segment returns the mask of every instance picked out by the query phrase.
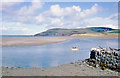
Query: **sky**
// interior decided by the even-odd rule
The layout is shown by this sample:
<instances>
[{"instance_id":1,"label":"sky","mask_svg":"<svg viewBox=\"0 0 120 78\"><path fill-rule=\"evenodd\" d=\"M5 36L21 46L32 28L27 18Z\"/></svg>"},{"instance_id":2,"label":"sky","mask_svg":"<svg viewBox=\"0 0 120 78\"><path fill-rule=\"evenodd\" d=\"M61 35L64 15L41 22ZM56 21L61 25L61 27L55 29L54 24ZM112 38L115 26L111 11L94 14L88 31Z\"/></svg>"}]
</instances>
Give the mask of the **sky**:
<instances>
[{"instance_id":1,"label":"sky","mask_svg":"<svg viewBox=\"0 0 120 78\"><path fill-rule=\"evenodd\" d=\"M108 27L116 29L118 28L118 3L116 2L38 2L40 1L36 2L34 0L31 2L3 2L1 8L0 6L0 11L2 14L2 16L0 16L0 24L2 24L2 26L0 29L1 31L2 29L2 35L31 35L48 30L48 29L57 28L65 28L70 29L92 27Z\"/></svg>"}]
</instances>

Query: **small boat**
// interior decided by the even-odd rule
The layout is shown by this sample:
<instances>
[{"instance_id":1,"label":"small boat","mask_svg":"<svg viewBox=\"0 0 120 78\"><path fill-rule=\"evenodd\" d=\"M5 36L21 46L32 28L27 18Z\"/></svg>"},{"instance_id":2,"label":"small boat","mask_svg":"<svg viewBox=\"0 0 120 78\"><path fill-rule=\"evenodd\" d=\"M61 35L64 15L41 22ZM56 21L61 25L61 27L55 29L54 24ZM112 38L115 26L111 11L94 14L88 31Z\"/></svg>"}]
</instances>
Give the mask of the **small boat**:
<instances>
[{"instance_id":1,"label":"small boat","mask_svg":"<svg viewBox=\"0 0 120 78\"><path fill-rule=\"evenodd\" d=\"M72 47L71 50L76 51L80 49L76 47Z\"/></svg>"}]
</instances>

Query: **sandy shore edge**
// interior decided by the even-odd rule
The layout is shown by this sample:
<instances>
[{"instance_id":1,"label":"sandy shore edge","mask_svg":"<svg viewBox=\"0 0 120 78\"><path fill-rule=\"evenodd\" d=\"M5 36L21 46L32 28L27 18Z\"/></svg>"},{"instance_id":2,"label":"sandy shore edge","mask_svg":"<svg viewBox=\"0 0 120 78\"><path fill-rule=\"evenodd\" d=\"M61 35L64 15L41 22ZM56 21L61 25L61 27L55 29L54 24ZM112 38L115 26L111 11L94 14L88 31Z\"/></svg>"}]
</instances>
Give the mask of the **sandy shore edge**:
<instances>
[{"instance_id":1,"label":"sandy shore edge","mask_svg":"<svg viewBox=\"0 0 120 78\"><path fill-rule=\"evenodd\" d=\"M2 71L2 75L5 76L118 76L118 72L113 71L108 69L102 70L100 68L96 68L88 65L87 63L83 62L75 62L77 63L66 64L55 67L45 68L28 68L30 69L22 68L3 68Z\"/></svg>"},{"instance_id":2,"label":"sandy shore edge","mask_svg":"<svg viewBox=\"0 0 120 78\"><path fill-rule=\"evenodd\" d=\"M91 38L99 40L118 40L118 37L92 37L86 36L88 37L84 36L80 36L76 37L78 36L74 37L69 36L67 37L2 37L2 43L0 43L0 46L5 47L20 46L35 46L44 45L56 43L62 42L73 39L84 39Z\"/></svg>"}]
</instances>

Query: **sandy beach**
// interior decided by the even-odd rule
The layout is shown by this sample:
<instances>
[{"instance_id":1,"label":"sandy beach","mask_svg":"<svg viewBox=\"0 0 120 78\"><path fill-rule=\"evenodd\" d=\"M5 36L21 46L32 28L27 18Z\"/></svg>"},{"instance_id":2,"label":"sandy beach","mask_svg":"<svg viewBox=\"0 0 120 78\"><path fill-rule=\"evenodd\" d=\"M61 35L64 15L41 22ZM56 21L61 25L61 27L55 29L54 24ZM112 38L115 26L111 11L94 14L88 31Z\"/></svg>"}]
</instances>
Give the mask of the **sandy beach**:
<instances>
[{"instance_id":1,"label":"sandy beach","mask_svg":"<svg viewBox=\"0 0 120 78\"><path fill-rule=\"evenodd\" d=\"M50 44L62 42L72 39L78 38L82 39L87 38L89 37L2 37L2 44L0 44L1 45L3 46L1 47L8 46L36 46Z\"/></svg>"},{"instance_id":2,"label":"sandy beach","mask_svg":"<svg viewBox=\"0 0 120 78\"><path fill-rule=\"evenodd\" d=\"M2 37L2 44L3 48L5 46L35 46L48 44L62 42L70 39L72 38L64 37Z\"/></svg>"},{"instance_id":3,"label":"sandy beach","mask_svg":"<svg viewBox=\"0 0 120 78\"><path fill-rule=\"evenodd\" d=\"M55 67L47 68L31 68L27 69L23 68L3 68L2 73L3 76L118 76L118 72L113 71L108 69L102 70L99 68L97 68L90 66L84 62L75 62L77 63L66 64Z\"/></svg>"},{"instance_id":4,"label":"sandy beach","mask_svg":"<svg viewBox=\"0 0 120 78\"><path fill-rule=\"evenodd\" d=\"M119 38L117 36L115 37L108 36L104 37L100 37L96 36L98 37L90 36L69 36L65 37L2 37L2 43L0 43L0 46L4 47L9 46L36 46L50 44L62 42L72 39L80 39L91 38L104 40L107 39L113 40L117 40Z\"/></svg>"}]
</instances>

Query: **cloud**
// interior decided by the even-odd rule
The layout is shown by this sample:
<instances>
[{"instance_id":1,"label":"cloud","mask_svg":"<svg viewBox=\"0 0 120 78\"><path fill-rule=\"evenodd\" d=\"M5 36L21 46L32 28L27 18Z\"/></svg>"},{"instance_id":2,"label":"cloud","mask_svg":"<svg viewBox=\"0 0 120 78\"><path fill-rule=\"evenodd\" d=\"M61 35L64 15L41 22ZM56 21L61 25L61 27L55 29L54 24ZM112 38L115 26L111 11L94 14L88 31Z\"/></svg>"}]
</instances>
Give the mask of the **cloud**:
<instances>
[{"instance_id":1,"label":"cloud","mask_svg":"<svg viewBox=\"0 0 120 78\"><path fill-rule=\"evenodd\" d=\"M38 23L40 23L44 21L45 21L43 16L41 14L34 19L36 19Z\"/></svg>"},{"instance_id":2,"label":"cloud","mask_svg":"<svg viewBox=\"0 0 120 78\"><path fill-rule=\"evenodd\" d=\"M24 28L21 30L25 31L29 29L28 28Z\"/></svg>"},{"instance_id":3,"label":"cloud","mask_svg":"<svg viewBox=\"0 0 120 78\"><path fill-rule=\"evenodd\" d=\"M26 24L18 22L2 22L2 26L0 27L0 31L2 31L2 34L5 35L18 35L16 34L20 35L25 34L25 35L29 35L30 33L30 35L38 33L41 31L42 32L48 29L45 28L45 25L47 24L42 25L42 27L39 26L34 24ZM1 22L0 21L0 23L1 23ZM0 34L1 34L1 33L0 32Z\"/></svg>"},{"instance_id":4,"label":"cloud","mask_svg":"<svg viewBox=\"0 0 120 78\"><path fill-rule=\"evenodd\" d=\"M69 7L61 8L60 5L56 4L57 5L51 5L50 9L49 10L42 13L37 16L36 17L37 24L46 24L48 25L47 28L82 28L90 26L108 26L113 28L117 28L118 20L117 22L118 17L117 14L112 15L108 17L101 17L95 16L101 11L102 11L103 8L97 4L95 4L89 9L85 9L83 10L79 7L81 6L74 6L74 5L71 7Z\"/></svg>"},{"instance_id":5,"label":"cloud","mask_svg":"<svg viewBox=\"0 0 120 78\"><path fill-rule=\"evenodd\" d=\"M80 13L82 14L80 14L82 18L83 17L86 17L91 16L96 14L102 9L98 4L94 4L91 8L91 9L82 10L84 11Z\"/></svg>"},{"instance_id":6,"label":"cloud","mask_svg":"<svg viewBox=\"0 0 120 78\"><path fill-rule=\"evenodd\" d=\"M44 4L45 3L38 1L40 0L32 0L32 2L27 2L30 4L28 5L20 5L19 8L20 9L15 9L15 6L20 4L22 3L25 4L25 2L3 2L3 4L1 8L3 14L5 14L5 17L4 15L3 20L11 21L25 23L29 23L27 24L32 23L36 22L35 21L34 19L36 18L34 18L37 14L38 16L38 12L41 8L42 10L42 8Z\"/></svg>"},{"instance_id":7,"label":"cloud","mask_svg":"<svg viewBox=\"0 0 120 78\"><path fill-rule=\"evenodd\" d=\"M8 13L12 12L14 6L15 7L17 5L22 4L20 3L25 1L23 0L2 0L1 3L0 8L0 12L4 12Z\"/></svg>"},{"instance_id":8,"label":"cloud","mask_svg":"<svg viewBox=\"0 0 120 78\"><path fill-rule=\"evenodd\" d=\"M56 4L57 5L53 5L49 8L51 9L46 13L53 15L51 16L72 16L73 15L81 17L79 18L86 17L94 15L101 9L99 5L98 4L94 4L90 9L88 9L81 11L81 10L80 6L76 6L61 8L60 5Z\"/></svg>"},{"instance_id":9,"label":"cloud","mask_svg":"<svg viewBox=\"0 0 120 78\"><path fill-rule=\"evenodd\" d=\"M36 11L40 10L42 7L44 3L38 2L33 1L31 6L25 6L20 9L17 13L19 16L23 16L27 15L28 16L35 15L36 13Z\"/></svg>"},{"instance_id":10,"label":"cloud","mask_svg":"<svg viewBox=\"0 0 120 78\"><path fill-rule=\"evenodd\" d=\"M108 27L117 28L118 20L118 15L117 13L112 15L108 17L102 17L98 16L103 9L100 5L96 4L95 4L88 9L84 9L79 6L73 5L74 6L65 7L61 7L59 4L51 5L49 9L45 9L43 12L44 7L45 3L42 3L38 0L33 0L31 4L30 2L29 5L23 5L19 7L20 8L16 10L12 9L15 5L19 5L16 3L7 3L3 5L5 8L3 12L4 13L6 13L6 16L3 16L3 21L7 21L4 27L5 27L4 30L13 31L17 31L21 32L21 31L25 33L30 33L41 32L41 31L53 28L81 28L98 26L103 27ZM41 9L42 11L40 11ZM9 23L10 22L12 23ZM17 30L18 29L20 30Z\"/></svg>"},{"instance_id":11,"label":"cloud","mask_svg":"<svg viewBox=\"0 0 120 78\"><path fill-rule=\"evenodd\" d=\"M2 29L3 31L6 30L12 30L10 31L15 30L15 31L18 30L25 31L29 29L21 26L25 25L24 24L17 22L3 22L2 25L1 31Z\"/></svg>"},{"instance_id":12,"label":"cloud","mask_svg":"<svg viewBox=\"0 0 120 78\"><path fill-rule=\"evenodd\" d=\"M2 32L2 34L19 34L23 33L24 34L28 34L29 29L27 27L26 28L24 24L17 22L2 22L2 27L0 29Z\"/></svg>"},{"instance_id":13,"label":"cloud","mask_svg":"<svg viewBox=\"0 0 120 78\"><path fill-rule=\"evenodd\" d=\"M2 0L2 2L24 2L26 0Z\"/></svg>"},{"instance_id":14,"label":"cloud","mask_svg":"<svg viewBox=\"0 0 120 78\"><path fill-rule=\"evenodd\" d=\"M108 17L97 17L85 19L84 22L87 24L85 25L92 26L98 26L105 27L116 28L114 29L118 28L118 16L119 15L116 14L112 15Z\"/></svg>"},{"instance_id":15,"label":"cloud","mask_svg":"<svg viewBox=\"0 0 120 78\"><path fill-rule=\"evenodd\" d=\"M83 10L79 7L81 6L74 6L74 5L71 7L69 7L61 8L60 5L56 4L57 5L51 5L50 9L49 10L42 13L37 16L36 15L36 20L38 24L40 24L47 23L49 26L63 28L61 27L68 28L73 28L79 26L85 26L85 22L83 22L83 20L91 17L97 14L101 9L101 8L98 4L94 4L90 9Z\"/></svg>"},{"instance_id":16,"label":"cloud","mask_svg":"<svg viewBox=\"0 0 120 78\"><path fill-rule=\"evenodd\" d=\"M19 3L13 2L2 2L1 4L3 5L0 5L0 13L4 12L7 13L11 12L12 8L12 6L14 6L18 4Z\"/></svg>"},{"instance_id":17,"label":"cloud","mask_svg":"<svg viewBox=\"0 0 120 78\"><path fill-rule=\"evenodd\" d=\"M114 14L109 17L109 19L118 21L118 13Z\"/></svg>"},{"instance_id":18,"label":"cloud","mask_svg":"<svg viewBox=\"0 0 120 78\"><path fill-rule=\"evenodd\" d=\"M1 27L0 29L1 31L8 30L6 27Z\"/></svg>"}]
</instances>

